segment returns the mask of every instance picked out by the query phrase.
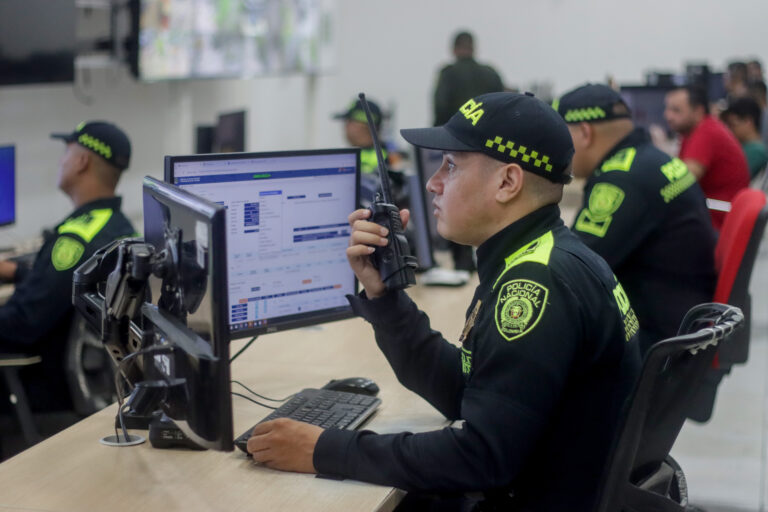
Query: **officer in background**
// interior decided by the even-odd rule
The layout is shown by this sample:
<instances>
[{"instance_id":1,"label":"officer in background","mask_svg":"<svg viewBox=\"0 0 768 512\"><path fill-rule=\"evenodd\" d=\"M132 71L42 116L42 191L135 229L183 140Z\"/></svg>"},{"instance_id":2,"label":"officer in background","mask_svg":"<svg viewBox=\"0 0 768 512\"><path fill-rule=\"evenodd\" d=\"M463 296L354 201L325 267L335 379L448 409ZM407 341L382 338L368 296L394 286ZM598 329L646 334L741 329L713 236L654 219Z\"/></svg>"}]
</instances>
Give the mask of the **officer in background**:
<instances>
[{"instance_id":1,"label":"officer in background","mask_svg":"<svg viewBox=\"0 0 768 512\"><path fill-rule=\"evenodd\" d=\"M715 237L703 194L696 180L681 160L669 156L654 146L647 131L633 124L629 109L617 92L605 85L587 84L564 94L556 107L568 125L574 144L573 172L576 177L586 178L583 203L572 228L582 241L606 260L624 287L640 321L642 346L645 350L653 343L675 335L686 311L696 304L711 301L716 281L714 258Z\"/></svg>"},{"instance_id":2,"label":"officer in background","mask_svg":"<svg viewBox=\"0 0 768 512\"><path fill-rule=\"evenodd\" d=\"M363 176L369 175L376 176L378 171L378 163L373 141L368 126L365 112L359 100L354 100L346 111L335 114L333 118L345 121L344 127L346 140L351 146L361 148L361 172ZM380 107L374 102L367 99L375 127L379 136L383 117ZM383 155L386 160L388 156L385 148L382 148Z\"/></svg>"},{"instance_id":3,"label":"officer in background","mask_svg":"<svg viewBox=\"0 0 768 512\"><path fill-rule=\"evenodd\" d=\"M334 119L341 119L345 121L345 137L350 145L361 149L360 157L361 173L361 199L364 205L370 204L380 189L380 182L378 172L378 161L374 144L367 122L367 118L360 100L354 100L347 110L334 115ZM386 149L382 146L382 154L389 169L388 175L392 186L393 200L400 207L408 201L405 185L405 178L402 172L392 169L397 163L397 155L388 153ZM381 128L384 118L384 114L378 105L373 101L366 99L370 110L375 128L381 141Z\"/></svg>"},{"instance_id":4,"label":"officer in background","mask_svg":"<svg viewBox=\"0 0 768 512\"><path fill-rule=\"evenodd\" d=\"M637 320L623 291L606 262L581 243L561 221L558 205L569 177L573 146L565 123L550 106L530 95L496 92L471 99L444 126L400 131L413 145L445 151L443 163L426 185L434 193L438 232L446 238L477 248L480 283L466 314L466 322L457 347L430 328L429 320L403 291L387 291L369 257L374 247L388 244L382 227L369 221L367 209L350 214L352 232L347 257L366 291L349 299L355 312L373 325L378 344L402 382L452 420L464 420L463 425L430 432L380 435L369 431L323 430L315 426L286 419L259 424L247 444L253 459L279 469L336 475L420 492L457 493L451 506L470 506L462 492L483 491L490 510L592 510L623 405L634 384L639 364L636 342ZM449 495L424 504L415 493L405 505L415 510L447 510ZM409 212L400 212L405 223Z\"/></svg>"},{"instance_id":5,"label":"officer in background","mask_svg":"<svg viewBox=\"0 0 768 512\"><path fill-rule=\"evenodd\" d=\"M468 99L485 93L500 92L504 90L502 80L497 71L489 65L479 63L474 59L475 50L474 39L471 33L464 31L455 34L453 48L454 62L445 66L440 70L433 97L434 119L434 126L444 125L453 115ZM473 271L475 267L472 248L452 242L448 242L450 248L455 269L462 271Z\"/></svg>"},{"instance_id":6,"label":"officer in background","mask_svg":"<svg viewBox=\"0 0 768 512\"><path fill-rule=\"evenodd\" d=\"M34 352L44 354L41 369L30 368L40 373L40 378L31 383L30 398L35 405L44 408L66 409L69 400L65 384L63 355L69 327L74 310L72 304L72 276L78 264L88 259L96 250L112 241L135 233L131 224L121 211L121 198L115 196L115 188L122 173L129 165L131 147L127 135L113 124L100 121L83 122L70 134L51 134L66 143L65 151L59 163L58 186L71 200L76 210L56 226L39 251L30 269L10 261L0 261L0 278L16 283L14 292L6 304L0 307L0 352Z\"/></svg>"}]
</instances>

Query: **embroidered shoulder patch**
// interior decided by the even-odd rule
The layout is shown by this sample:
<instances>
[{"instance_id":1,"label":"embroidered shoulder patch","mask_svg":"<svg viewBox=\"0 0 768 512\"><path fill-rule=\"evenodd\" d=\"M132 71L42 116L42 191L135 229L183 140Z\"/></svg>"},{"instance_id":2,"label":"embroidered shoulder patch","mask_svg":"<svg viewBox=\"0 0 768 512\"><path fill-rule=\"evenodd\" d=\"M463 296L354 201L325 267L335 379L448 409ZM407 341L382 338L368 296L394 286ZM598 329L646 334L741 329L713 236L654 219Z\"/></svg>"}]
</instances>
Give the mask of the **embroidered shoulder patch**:
<instances>
[{"instance_id":1,"label":"embroidered shoulder patch","mask_svg":"<svg viewBox=\"0 0 768 512\"><path fill-rule=\"evenodd\" d=\"M63 271L72 268L80 259L84 252L84 247L82 243L68 236L62 236L57 239L52 249L51 260L54 267L58 271Z\"/></svg>"},{"instance_id":2,"label":"embroidered shoulder patch","mask_svg":"<svg viewBox=\"0 0 768 512\"><path fill-rule=\"evenodd\" d=\"M537 324L543 315L547 303L548 289L536 282L525 279L516 279L507 282L500 286L495 309L495 320L498 332L508 341L519 338L531 331Z\"/></svg>"}]
</instances>

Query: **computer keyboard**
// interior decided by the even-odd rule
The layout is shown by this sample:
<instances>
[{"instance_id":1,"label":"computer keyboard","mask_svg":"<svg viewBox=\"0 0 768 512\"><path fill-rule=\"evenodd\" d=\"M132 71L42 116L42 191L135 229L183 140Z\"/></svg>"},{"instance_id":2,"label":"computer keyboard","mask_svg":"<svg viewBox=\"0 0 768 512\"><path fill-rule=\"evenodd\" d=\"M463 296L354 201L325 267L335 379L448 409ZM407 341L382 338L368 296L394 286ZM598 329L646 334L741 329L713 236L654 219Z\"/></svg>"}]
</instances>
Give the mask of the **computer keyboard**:
<instances>
[{"instance_id":1,"label":"computer keyboard","mask_svg":"<svg viewBox=\"0 0 768 512\"><path fill-rule=\"evenodd\" d=\"M305 422L325 428L355 429L362 425L376 410L381 403L381 399L366 395L332 390L305 388L258 423L284 417ZM254 427L252 427L235 439L235 445L247 454L246 446Z\"/></svg>"}]
</instances>

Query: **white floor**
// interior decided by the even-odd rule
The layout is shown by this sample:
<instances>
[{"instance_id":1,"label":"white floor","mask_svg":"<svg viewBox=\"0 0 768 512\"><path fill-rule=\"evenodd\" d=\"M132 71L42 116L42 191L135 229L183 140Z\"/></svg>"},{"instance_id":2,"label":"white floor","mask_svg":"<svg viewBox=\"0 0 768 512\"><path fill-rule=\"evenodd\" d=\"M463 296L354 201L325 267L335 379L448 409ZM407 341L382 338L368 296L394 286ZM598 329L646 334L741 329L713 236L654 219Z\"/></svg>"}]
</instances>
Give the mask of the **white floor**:
<instances>
[{"instance_id":1,"label":"white floor","mask_svg":"<svg viewBox=\"0 0 768 512\"><path fill-rule=\"evenodd\" d=\"M738 366L721 382L713 416L707 424L686 423L672 451L673 457L680 463L687 478L690 502L710 512L768 512L768 491L766 483L766 463L768 456L766 441L768 434L768 241L764 239L753 273L750 287L753 299L753 311L750 356L746 365Z\"/></svg>"}]
</instances>

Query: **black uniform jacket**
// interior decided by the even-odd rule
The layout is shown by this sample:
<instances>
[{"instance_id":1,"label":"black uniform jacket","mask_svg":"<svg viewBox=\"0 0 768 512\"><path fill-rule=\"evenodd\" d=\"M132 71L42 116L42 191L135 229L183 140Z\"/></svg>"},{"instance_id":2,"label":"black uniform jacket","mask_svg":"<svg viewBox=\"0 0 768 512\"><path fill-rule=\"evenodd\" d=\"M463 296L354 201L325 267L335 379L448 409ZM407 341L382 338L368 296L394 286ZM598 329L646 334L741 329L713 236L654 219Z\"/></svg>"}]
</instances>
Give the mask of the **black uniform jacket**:
<instances>
[{"instance_id":1,"label":"black uniform jacket","mask_svg":"<svg viewBox=\"0 0 768 512\"><path fill-rule=\"evenodd\" d=\"M504 87L501 79L497 72L492 67L479 63L470 57L458 58L454 63L447 65L441 69L433 97L434 105L434 125L438 126L446 123L467 100L481 94L504 91Z\"/></svg>"},{"instance_id":2,"label":"black uniform jacket","mask_svg":"<svg viewBox=\"0 0 768 512\"><path fill-rule=\"evenodd\" d=\"M37 255L31 268L27 269L20 266L16 274L15 290L8 302L0 308L0 352L31 352L43 353L42 367L36 370L49 382L63 382L63 353L73 310L72 301L72 277L75 269L98 249L116 239L133 235L135 230L120 210L121 200L119 196L90 202L78 208L63 221L55 227L53 235L47 237ZM48 392L40 391L40 400L34 389L28 392L36 401L49 399Z\"/></svg>"},{"instance_id":3,"label":"black uniform jacket","mask_svg":"<svg viewBox=\"0 0 768 512\"><path fill-rule=\"evenodd\" d=\"M580 242L561 222L559 208L552 204L526 216L490 238L478 250L479 284L469 309L460 348L430 329L428 317L401 291L373 300L349 297L355 311L373 324L377 342L402 383L420 395L451 420L464 420L462 425L425 433L379 435L369 431L327 430L319 437L313 461L317 471L417 491L453 492L513 490L518 510L554 511L588 510L594 500L622 407L635 381L639 365L636 340L637 320L624 293L606 263Z\"/></svg>"},{"instance_id":4,"label":"black uniform jacket","mask_svg":"<svg viewBox=\"0 0 768 512\"><path fill-rule=\"evenodd\" d=\"M716 279L714 260L715 235L702 191L682 161L668 156L653 146L645 129L637 128L610 151L586 183L582 208L575 220L573 229L582 241L606 260L623 286L640 321L642 342L645 346L676 334L684 315L692 306L712 300Z\"/></svg>"}]
</instances>

